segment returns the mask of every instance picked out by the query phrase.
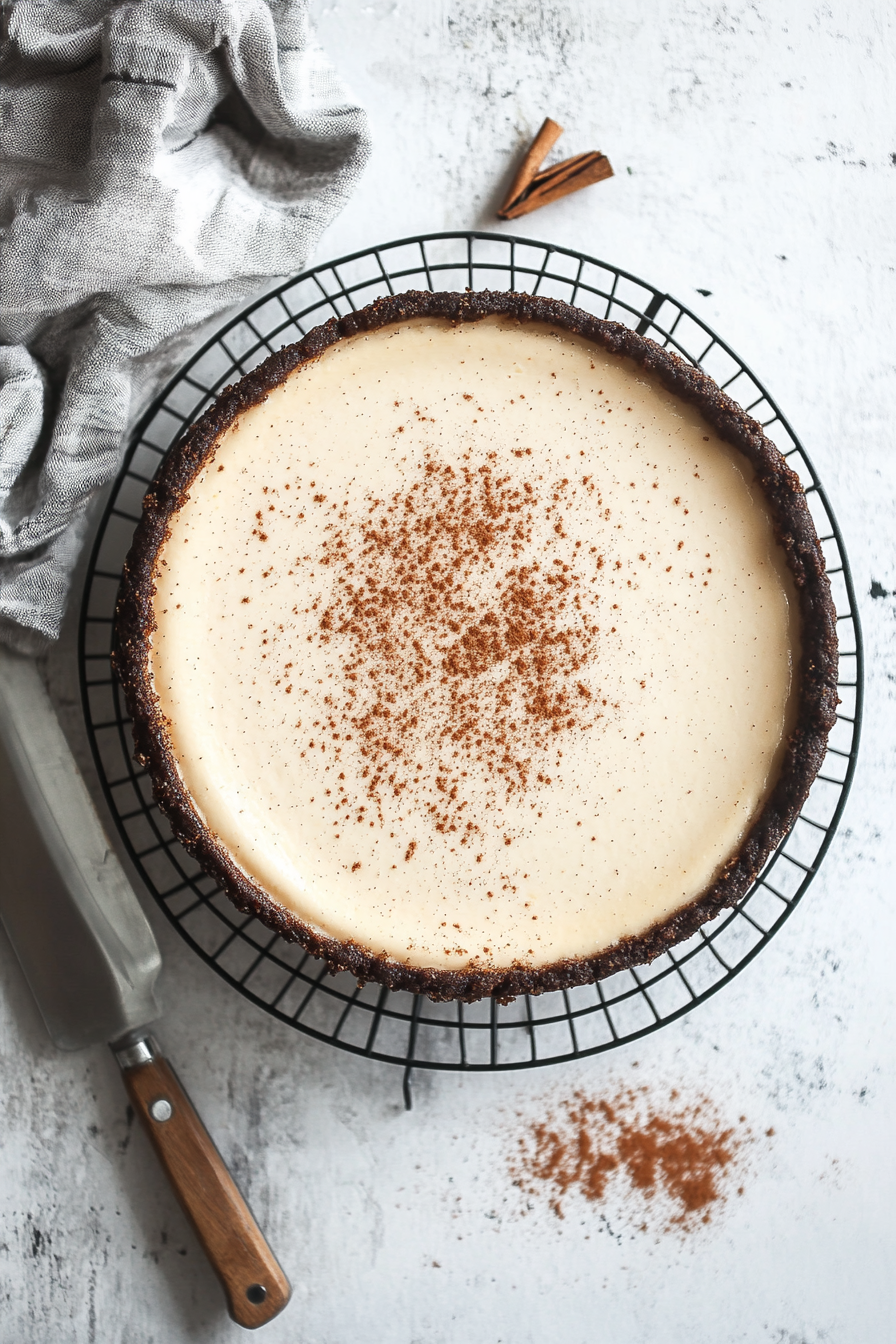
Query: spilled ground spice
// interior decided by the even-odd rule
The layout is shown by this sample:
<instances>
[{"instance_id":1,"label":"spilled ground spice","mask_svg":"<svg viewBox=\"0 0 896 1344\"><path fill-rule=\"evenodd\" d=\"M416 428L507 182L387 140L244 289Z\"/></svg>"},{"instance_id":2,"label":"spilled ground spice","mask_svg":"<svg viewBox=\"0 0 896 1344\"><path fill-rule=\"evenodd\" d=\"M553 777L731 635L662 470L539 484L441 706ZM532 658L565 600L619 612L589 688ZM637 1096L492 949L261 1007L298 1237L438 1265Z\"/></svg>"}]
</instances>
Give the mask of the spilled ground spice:
<instances>
[{"instance_id":1,"label":"spilled ground spice","mask_svg":"<svg viewBox=\"0 0 896 1344\"><path fill-rule=\"evenodd\" d=\"M493 452L483 464L452 467L427 455L407 484L384 499L368 499L362 515L341 512L329 525L319 564L332 569L334 591L319 619L318 639L336 659L342 702L332 702L333 727L347 728L364 761L361 773L366 794L354 800L357 821L370 821L386 794L399 799L406 789L423 798L434 829L470 846L479 833L484 814L530 783L548 787L561 761L564 734L592 727L607 711L593 667L599 597L592 585L605 560L597 545L571 536L567 520L577 494L596 490L590 479L546 481L525 469L525 450L519 450L521 471L501 475Z\"/></svg>"},{"instance_id":2,"label":"spilled ground spice","mask_svg":"<svg viewBox=\"0 0 896 1344\"><path fill-rule=\"evenodd\" d=\"M674 1089L660 1102L645 1088L620 1088L612 1097L595 1099L578 1092L558 1105L547 1119L529 1125L511 1159L511 1172L517 1185L529 1195L545 1195L558 1218L564 1218L564 1201L575 1194L596 1205L621 1201L643 1231L650 1223L665 1231L689 1232L708 1221L731 1187L742 1148L752 1137L741 1116L737 1127L724 1124L712 1102L702 1095L687 1104Z\"/></svg>"}]
</instances>

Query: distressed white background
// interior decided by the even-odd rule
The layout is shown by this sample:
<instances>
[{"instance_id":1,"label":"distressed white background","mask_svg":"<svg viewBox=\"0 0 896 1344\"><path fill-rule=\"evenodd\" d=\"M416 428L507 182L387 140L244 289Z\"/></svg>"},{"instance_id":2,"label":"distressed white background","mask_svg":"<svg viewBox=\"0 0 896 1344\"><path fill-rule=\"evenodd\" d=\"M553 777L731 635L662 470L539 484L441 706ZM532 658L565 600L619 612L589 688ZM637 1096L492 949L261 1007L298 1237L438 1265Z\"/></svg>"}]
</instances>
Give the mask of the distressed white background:
<instances>
[{"instance_id":1,"label":"distressed white background","mask_svg":"<svg viewBox=\"0 0 896 1344\"><path fill-rule=\"evenodd\" d=\"M631 1050L532 1074L472 1077L418 1075L414 1112L402 1111L399 1072L314 1044L233 995L150 910L165 956L162 1038L296 1286L289 1310L263 1332L269 1344L591 1344L890 1344L896 1336L894 859L891 794L896 776L896 633L893 427L896 420L896 25L892 6L873 0L762 0L758 3L419 0L407 3L315 4L322 42L372 116L377 149L357 196L320 245L319 260L420 230L497 225L492 216L516 157L548 113L568 129L558 151L605 150L618 176L511 226L516 230L605 257L664 288L701 312L765 380L816 461L842 524L860 595L869 665L866 727L860 770L840 835L802 906L771 945L724 993ZM5 1343L236 1341L216 1284L140 1132L127 1128L123 1088L105 1049L63 1057L49 1045L6 940L0 941L0 1339ZM563 1223L538 1199L526 1217L505 1165L520 1124L580 1087L595 1095L630 1076L634 1059L641 1079L712 1097L724 1115L777 1133L751 1151L744 1192L690 1239L640 1234L622 1207L569 1202ZM56 685L74 723L73 685L57 659Z\"/></svg>"}]
</instances>

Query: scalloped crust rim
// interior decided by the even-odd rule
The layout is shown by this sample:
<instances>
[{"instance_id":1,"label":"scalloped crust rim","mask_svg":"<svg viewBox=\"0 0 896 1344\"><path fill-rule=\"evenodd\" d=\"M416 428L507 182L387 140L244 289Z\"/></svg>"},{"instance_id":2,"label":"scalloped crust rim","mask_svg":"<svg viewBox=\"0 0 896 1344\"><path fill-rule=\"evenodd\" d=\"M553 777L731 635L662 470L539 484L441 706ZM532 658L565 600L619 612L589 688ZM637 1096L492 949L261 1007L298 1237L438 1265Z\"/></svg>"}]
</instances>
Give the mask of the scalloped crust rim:
<instances>
[{"instance_id":1,"label":"scalloped crust rim","mask_svg":"<svg viewBox=\"0 0 896 1344\"><path fill-rule=\"evenodd\" d=\"M428 995L431 999L473 1001L490 996L504 1003L521 994L538 994L585 984L650 961L695 933L706 922L741 899L794 822L821 765L838 704L836 617L820 546L800 481L758 424L698 369L624 326L601 320L559 301L510 292L431 293L414 291L384 298L359 311L316 328L300 342L277 352L237 384L229 387L169 453L149 491L126 563L117 607L113 659L133 720L137 760L150 771L155 798L181 843L220 884L235 906L326 962L331 973L348 971L360 980ZM753 466L799 595L802 649L798 714L776 786L741 846L709 889L669 918L594 955L536 967L517 964L507 968L472 967L456 971L407 965L351 942L341 942L320 934L278 903L238 867L224 846L202 821L183 782L169 745L168 728L153 688L150 664L155 561L168 536L170 518L184 503L193 480L213 454L220 437L242 412L258 404L297 367L314 359L343 338L418 318L437 318L460 324L496 315L560 329L584 337L611 354L629 358L681 399L694 405L723 440L740 451Z\"/></svg>"}]
</instances>

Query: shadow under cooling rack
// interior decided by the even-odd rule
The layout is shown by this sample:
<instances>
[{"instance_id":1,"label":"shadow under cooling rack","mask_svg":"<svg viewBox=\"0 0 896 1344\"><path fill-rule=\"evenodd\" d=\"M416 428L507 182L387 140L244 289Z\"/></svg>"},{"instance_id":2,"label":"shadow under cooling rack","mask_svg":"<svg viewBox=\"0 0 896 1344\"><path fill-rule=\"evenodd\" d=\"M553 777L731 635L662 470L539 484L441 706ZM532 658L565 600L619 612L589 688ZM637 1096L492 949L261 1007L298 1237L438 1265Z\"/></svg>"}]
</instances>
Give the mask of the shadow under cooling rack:
<instances>
[{"instance_id":1,"label":"shadow under cooling rack","mask_svg":"<svg viewBox=\"0 0 896 1344\"><path fill-rule=\"evenodd\" d=\"M609 1050L674 1020L720 989L764 947L790 915L824 858L840 818L855 766L861 716L862 648L853 587L839 529L811 462L771 397L740 359L698 317L670 296L618 268L570 250L506 235L448 232L394 242L311 269L269 293L220 329L163 390L136 427L99 528L85 586L80 629L80 669L85 716L100 780L124 845L157 902L195 951L243 996L306 1034L361 1055L405 1066L406 1099L410 1068L489 1070L533 1067ZM110 661L112 619L122 568L145 492L168 449L223 389L270 355L330 318L363 307L383 295L410 289L459 290L513 289L560 299L636 330L702 368L762 425L800 477L821 539L837 607L840 647L839 712L825 761L799 819L743 901L651 964L575 990L521 998L511 1003L437 1004L424 997L356 983L349 975L329 976L321 963L238 912L175 840L152 798L148 777L133 761L130 721Z\"/></svg>"}]
</instances>

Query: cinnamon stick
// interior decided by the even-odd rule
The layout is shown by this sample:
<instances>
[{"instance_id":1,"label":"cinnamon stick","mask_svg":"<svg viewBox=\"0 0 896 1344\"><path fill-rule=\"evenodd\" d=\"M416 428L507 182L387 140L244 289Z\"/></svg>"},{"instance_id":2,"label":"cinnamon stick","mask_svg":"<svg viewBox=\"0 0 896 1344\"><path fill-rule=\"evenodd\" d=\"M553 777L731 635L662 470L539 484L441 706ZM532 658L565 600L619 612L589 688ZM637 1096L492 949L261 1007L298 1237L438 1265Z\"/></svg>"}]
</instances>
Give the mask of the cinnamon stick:
<instances>
[{"instance_id":1,"label":"cinnamon stick","mask_svg":"<svg viewBox=\"0 0 896 1344\"><path fill-rule=\"evenodd\" d=\"M533 178L527 191L508 208L501 212L501 218L512 219L517 218L560 198L613 176L613 169L607 157L599 152L591 152L575 157L556 165Z\"/></svg>"},{"instance_id":2,"label":"cinnamon stick","mask_svg":"<svg viewBox=\"0 0 896 1344\"><path fill-rule=\"evenodd\" d=\"M563 133L563 128L550 118L546 118L522 161L502 206L498 212L498 217L511 217L505 213L515 205L530 185L550 150Z\"/></svg>"},{"instance_id":3,"label":"cinnamon stick","mask_svg":"<svg viewBox=\"0 0 896 1344\"><path fill-rule=\"evenodd\" d=\"M516 218L575 191L614 175L607 157L597 151L580 154L540 172L541 165L549 151L563 133L563 128L547 117L525 156L519 168L503 204L497 213L499 218L506 219Z\"/></svg>"}]
</instances>

